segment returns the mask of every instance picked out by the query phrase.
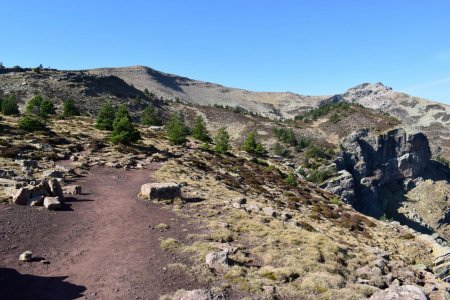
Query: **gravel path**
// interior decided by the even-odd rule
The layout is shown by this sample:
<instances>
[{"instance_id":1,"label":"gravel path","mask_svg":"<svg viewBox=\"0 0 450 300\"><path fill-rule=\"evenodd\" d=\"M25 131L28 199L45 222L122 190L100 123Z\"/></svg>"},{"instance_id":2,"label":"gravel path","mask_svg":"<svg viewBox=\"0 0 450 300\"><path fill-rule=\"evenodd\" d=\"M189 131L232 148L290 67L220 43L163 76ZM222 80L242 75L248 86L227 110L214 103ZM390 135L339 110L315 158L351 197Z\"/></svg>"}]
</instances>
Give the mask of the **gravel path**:
<instances>
[{"instance_id":1,"label":"gravel path","mask_svg":"<svg viewBox=\"0 0 450 300\"><path fill-rule=\"evenodd\" d=\"M159 295L182 289L193 289L201 286L194 278L180 271L165 270L166 264L179 262L186 263L186 258L165 252L159 246L161 238L171 237L183 241L188 234L197 230L178 217L160 206L138 199L137 195L141 184L152 181L149 175L158 167L155 165L146 170L127 171L109 168L94 168L90 174L78 182L86 193L69 202L70 208L64 211L51 212L41 208L4 204L0 206L0 299L72 299L76 298L95 299L158 299ZM32 250L35 255L51 262L47 265L40 262L24 263L18 262L18 255L27 250ZM162 232L151 228L160 223L168 224L170 228Z\"/></svg>"}]
</instances>

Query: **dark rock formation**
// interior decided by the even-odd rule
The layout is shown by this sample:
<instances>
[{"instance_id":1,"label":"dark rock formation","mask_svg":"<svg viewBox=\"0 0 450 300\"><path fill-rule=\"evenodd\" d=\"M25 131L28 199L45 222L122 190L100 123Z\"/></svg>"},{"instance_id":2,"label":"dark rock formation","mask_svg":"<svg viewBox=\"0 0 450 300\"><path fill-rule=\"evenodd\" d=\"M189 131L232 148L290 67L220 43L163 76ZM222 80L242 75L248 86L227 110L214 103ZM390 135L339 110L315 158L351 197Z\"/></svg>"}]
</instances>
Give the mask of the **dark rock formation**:
<instances>
[{"instance_id":1,"label":"dark rock formation","mask_svg":"<svg viewBox=\"0 0 450 300\"><path fill-rule=\"evenodd\" d=\"M339 170L346 170L352 175L354 183L354 191L355 197L345 197L352 194L346 191L339 194L346 199L358 209L364 213L380 217L386 210L389 204L387 193L395 193L398 188L403 186L403 182L407 179L412 179L422 175L430 160L431 153L427 137L422 133L409 134L403 129L395 129L379 136L369 135L367 130L360 130L347 137L342 144L343 151L342 155L336 162ZM347 182L349 178L344 178Z\"/></svg>"}]
</instances>

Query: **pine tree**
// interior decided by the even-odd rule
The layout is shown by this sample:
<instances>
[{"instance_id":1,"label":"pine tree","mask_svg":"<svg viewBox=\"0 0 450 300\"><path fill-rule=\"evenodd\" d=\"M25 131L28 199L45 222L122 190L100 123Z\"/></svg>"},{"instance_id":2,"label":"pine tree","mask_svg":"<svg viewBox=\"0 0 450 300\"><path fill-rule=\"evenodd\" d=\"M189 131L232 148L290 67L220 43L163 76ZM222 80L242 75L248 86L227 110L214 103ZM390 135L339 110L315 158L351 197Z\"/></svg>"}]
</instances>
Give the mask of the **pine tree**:
<instances>
[{"instance_id":1,"label":"pine tree","mask_svg":"<svg viewBox=\"0 0 450 300\"><path fill-rule=\"evenodd\" d=\"M167 138L172 142L175 144L183 144L186 140L186 138L189 133L189 129L187 126L184 121L184 117L182 114L178 114L174 113L167 124Z\"/></svg>"},{"instance_id":2,"label":"pine tree","mask_svg":"<svg viewBox=\"0 0 450 300\"><path fill-rule=\"evenodd\" d=\"M248 135L244 141L244 142L242 146L242 150L245 151L250 154L259 156L264 154L265 150L261 143L257 143L256 138L256 133L253 131L248 134Z\"/></svg>"},{"instance_id":3,"label":"pine tree","mask_svg":"<svg viewBox=\"0 0 450 300\"><path fill-rule=\"evenodd\" d=\"M214 139L215 143L215 150L220 153L224 153L228 152L230 148L230 144L229 143L230 137L225 128L223 127L221 128L220 128L216 135Z\"/></svg>"},{"instance_id":4,"label":"pine tree","mask_svg":"<svg viewBox=\"0 0 450 300\"><path fill-rule=\"evenodd\" d=\"M32 98L28 103L26 107L26 114L33 116L31 115L37 116L45 120L49 117L47 116L55 113L55 107L53 103L49 100L47 99L43 99L43 97L39 95L37 95Z\"/></svg>"},{"instance_id":5,"label":"pine tree","mask_svg":"<svg viewBox=\"0 0 450 300\"><path fill-rule=\"evenodd\" d=\"M126 144L130 144L139 140L141 137L139 132L134 126L130 116L126 108L126 106L122 105L117 112L115 119L113 123L113 131L110 138L111 142L115 144L119 143Z\"/></svg>"},{"instance_id":6,"label":"pine tree","mask_svg":"<svg viewBox=\"0 0 450 300\"><path fill-rule=\"evenodd\" d=\"M73 116L77 116L80 114L78 109L75 104L75 101L71 98L68 99L64 101L63 110L63 116L68 117Z\"/></svg>"},{"instance_id":7,"label":"pine tree","mask_svg":"<svg viewBox=\"0 0 450 300\"><path fill-rule=\"evenodd\" d=\"M141 122L143 125L152 126L159 126L161 123L153 106L149 104L144 110L141 117Z\"/></svg>"},{"instance_id":8,"label":"pine tree","mask_svg":"<svg viewBox=\"0 0 450 300\"><path fill-rule=\"evenodd\" d=\"M207 131L205 123L202 117L201 116L197 116L195 120L193 129L192 130L192 136L196 139L205 142L209 142L211 139L209 135L209 132Z\"/></svg>"},{"instance_id":9,"label":"pine tree","mask_svg":"<svg viewBox=\"0 0 450 300\"><path fill-rule=\"evenodd\" d=\"M3 115L18 115L19 113L19 111L17 103L14 96L10 96L2 100L1 105L1 111Z\"/></svg>"},{"instance_id":10,"label":"pine tree","mask_svg":"<svg viewBox=\"0 0 450 300\"><path fill-rule=\"evenodd\" d=\"M113 124L115 119L116 111L116 110L109 102L105 102L102 106L102 107L97 116L96 125L94 126L98 129L103 130L109 130L109 131L113 130Z\"/></svg>"}]
</instances>

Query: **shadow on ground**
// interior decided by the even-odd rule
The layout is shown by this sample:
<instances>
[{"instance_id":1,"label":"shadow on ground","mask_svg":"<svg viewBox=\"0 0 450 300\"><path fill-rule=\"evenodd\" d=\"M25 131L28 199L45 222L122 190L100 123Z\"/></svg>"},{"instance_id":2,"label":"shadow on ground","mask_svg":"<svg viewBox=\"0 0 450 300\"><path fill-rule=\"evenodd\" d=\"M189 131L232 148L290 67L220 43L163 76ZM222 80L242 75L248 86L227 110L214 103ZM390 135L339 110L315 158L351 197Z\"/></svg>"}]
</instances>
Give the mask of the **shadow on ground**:
<instances>
[{"instance_id":1,"label":"shadow on ground","mask_svg":"<svg viewBox=\"0 0 450 300\"><path fill-rule=\"evenodd\" d=\"M26 300L31 299L35 300L42 299L54 300L65 299L75 299L81 297L86 290L85 286L76 285L66 281L67 276L55 277L49 277L21 274L15 270L10 268L0 268L0 299L5 300L21 299Z\"/></svg>"}]
</instances>

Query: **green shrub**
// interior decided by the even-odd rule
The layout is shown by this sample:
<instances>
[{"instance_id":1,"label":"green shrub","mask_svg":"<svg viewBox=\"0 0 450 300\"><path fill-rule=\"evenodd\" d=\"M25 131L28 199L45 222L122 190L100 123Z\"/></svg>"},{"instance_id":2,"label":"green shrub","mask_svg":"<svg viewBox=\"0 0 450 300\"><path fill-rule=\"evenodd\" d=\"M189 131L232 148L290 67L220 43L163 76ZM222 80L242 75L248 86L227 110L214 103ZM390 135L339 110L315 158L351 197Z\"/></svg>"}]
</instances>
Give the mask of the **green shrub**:
<instances>
[{"instance_id":1,"label":"green shrub","mask_svg":"<svg viewBox=\"0 0 450 300\"><path fill-rule=\"evenodd\" d=\"M157 126L161 125L161 123L154 108L150 103L144 110L141 117L141 122L143 125L150 126Z\"/></svg>"},{"instance_id":2,"label":"green shrub","mask_svg":"<svg viewBox=\"0 0 450 300\"><path fill-rule=\"evenodd\" d=\"M76 116L80 115L80 111L79 110L75 104L75 102L72 98L68 98L70 99L65 100L63 106L63 116L66 117Z\"/></svg>"},{"instance_id":3,"label":"green shrub","mask_svg":"<svg viewBox=\"0 0 450 300\"><path fill-rule=\"evenodd\" d=\"M18 105L16 100L14 96L11 96L1 100L1 113L4 115L18 115L19 113Z\"/></svg>"},{"instance_id":4,"label":"green shrub","mask_svg":"<svg viewBox=\"0 0 450 300\"><path fill-rule=\"evenodd\" d=\"M195 120L194 125L192 131L192 136L196 139L205 142L209 142L211 139L208 131L206 128L205 122L201 116L197 116Z\"/></svg>"},{"instance_id":5,"label":"green shrub","mask_svg":"<svg viewBox=\"0 0 450 300\"><path fill-rule=\"evenodd\" d=\"M167 133L167 137L172 143L177 144L183 144L186 140L187 137L189 133L189 129L185 123L184 118L184 117L181 113L179 114L174 113L169 120L166 127Z\"/></svg>"},{"instance_id":6,"label":"green shrub","mask_svg":"<svg viewBox=\"0 0 450 300\"><path fill-rule=\"evenodd\" d=\"M219 129L214 139L215 145L215 150L220 153L225 153L229 151L230 149L230 137L225 128L223 127Z\"/></svg>"},{"instance_id":7,"label":"green shrub","mask_svg":"<svg viewBox=\"0 0 450 300\"><path fill-rule=\"evenodd\" d=\"M102 130L109 130L109 131L113 130L113 124L115 119L116 111L116 110L109 102L105 102L102 107L97 116L95 128Z\"/></svg>"},{"instance_id":8,"label":"green shrub","mask_svg":"<svg viewBox=\"0 0 450 300\"><path fill-rule=\"evenodd\" d=\"M273 153L278 156L285 157L289 156L289 152L285 147L281 146L281 144L277 142L277 143L274 144L272 148Z\"/></svg>"},{"instance_id":9,"label":"green shrub","mask_svg":"<svg viewBox=\"0 0 450 300\"><path fill-rule=\"evenodd\" d=\"M22 117L19 123L19 127L24 130L30 132L38 131L47 129L46 128L45 125L38 117L33 117L28 115L24 115L26 116Z\"/></svg>"},{"instance_id":10,"label":"green shrub","mask_svg":"<svg viewBox=\"0 0 450 300\"><path fill-rule=\"evenodd\" d=\"M305 156L308 158L312 158L316 159L320 158L325 159L331 159L334 154L334 151L331 149L326 149L328 148L312 145L310 145L307 149L305 153Z\"/></svg>"},{"instance_id":11,"label":"green shrub","mask_svg":"<svg viewBox=\"0 0 450 300\"><path fill-rule=\"evenodd\" d=\"M284 181L287 184L293 186L297 186L298 183L296 178L294 174L292 173L290 173Z\"/></svg>"}]
</instances>

